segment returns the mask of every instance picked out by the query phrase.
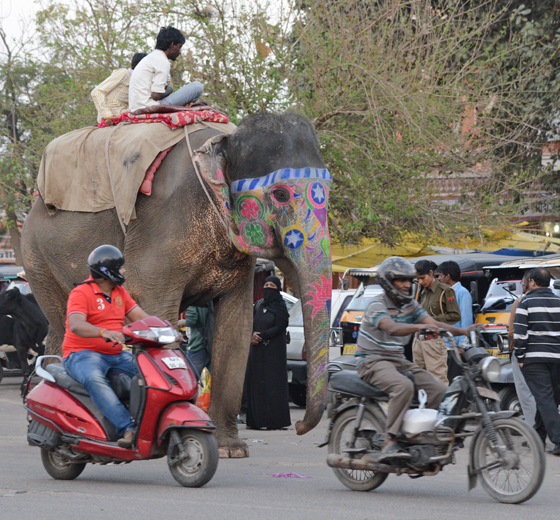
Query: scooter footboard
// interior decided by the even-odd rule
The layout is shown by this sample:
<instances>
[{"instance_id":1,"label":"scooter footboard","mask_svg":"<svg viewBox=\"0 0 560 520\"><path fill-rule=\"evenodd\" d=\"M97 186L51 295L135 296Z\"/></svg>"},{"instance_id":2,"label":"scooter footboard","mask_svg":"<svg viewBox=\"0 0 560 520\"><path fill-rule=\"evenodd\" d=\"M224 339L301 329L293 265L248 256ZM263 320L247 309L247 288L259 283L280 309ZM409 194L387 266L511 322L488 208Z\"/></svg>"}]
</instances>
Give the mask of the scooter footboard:
<instances>
[{"instance_id":1,"label":"scooter footboard","mask_svg":"<svg viewBox=\"0 0 560 520\"><path fill-rule=\"evenodd\" d=\"M177 429L188 428L209 431L213 431L217 429L214 423L206 413L192 403L185 401L173 403L166 407L161 414L158 425L157 438L158 445L162 443L166 437L170 429Z\"/></svg>"}]
</instances>

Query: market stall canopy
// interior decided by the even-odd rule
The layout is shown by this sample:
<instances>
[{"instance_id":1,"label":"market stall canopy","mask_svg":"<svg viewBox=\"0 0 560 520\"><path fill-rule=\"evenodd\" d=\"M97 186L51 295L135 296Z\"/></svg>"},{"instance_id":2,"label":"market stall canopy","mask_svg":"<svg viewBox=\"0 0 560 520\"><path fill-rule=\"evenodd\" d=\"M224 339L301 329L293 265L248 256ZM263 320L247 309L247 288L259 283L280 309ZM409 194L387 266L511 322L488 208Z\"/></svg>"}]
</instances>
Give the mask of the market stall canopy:
<instances>
[{"instance_id":1,"label":"market stall canopy","mask_svg":"<svg viewBox=\"0 0 560 520\"><path fill-rule=\"evenodd\" d=\"M485 232L478 240L468 239L462 244L451 244L442 239L441 245L422 245L412 237L402 245L394 247L383 245L372 239L364 240L360 245L354 246L332 245L332 252L333 272L344 272L349 268L369 268L379 263L389 256L400 256L410 259L430 255L448 255L464 253L503 253L499 256L507 256L506 260L513 260L515 256L537 256L560 253L560 239L539 236L517 230L491 230ZM439 259L436 263L443 261Z\"/></svg>"}]
</instances>

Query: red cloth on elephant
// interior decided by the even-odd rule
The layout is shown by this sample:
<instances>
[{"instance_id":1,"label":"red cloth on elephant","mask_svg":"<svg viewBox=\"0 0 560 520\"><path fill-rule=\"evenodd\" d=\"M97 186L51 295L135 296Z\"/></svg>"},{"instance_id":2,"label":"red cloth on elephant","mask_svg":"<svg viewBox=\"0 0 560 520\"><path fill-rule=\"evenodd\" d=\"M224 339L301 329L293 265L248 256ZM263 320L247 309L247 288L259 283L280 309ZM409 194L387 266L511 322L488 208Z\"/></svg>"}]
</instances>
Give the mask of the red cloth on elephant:
<instances>
[{"instance_id":1,"label":"red cloth on elephant","mask_svg":"<svg viewBox=\"0 0 560 520\"><path fill-rule=\"evenodd\" d=\"M118 118L112 119L113 124L117 125L123 121L127 121L133 123L163 123L173 130L185 126L205 121L219 123L229 123L229 118L225 115L212 110L205 110L197 111L185 110L180 112L168 113L156 113L135 115L131 112L122 113ZM104 120L97 125L102 128L107 126L106 121Z\"/></svg>"}]
</instances>

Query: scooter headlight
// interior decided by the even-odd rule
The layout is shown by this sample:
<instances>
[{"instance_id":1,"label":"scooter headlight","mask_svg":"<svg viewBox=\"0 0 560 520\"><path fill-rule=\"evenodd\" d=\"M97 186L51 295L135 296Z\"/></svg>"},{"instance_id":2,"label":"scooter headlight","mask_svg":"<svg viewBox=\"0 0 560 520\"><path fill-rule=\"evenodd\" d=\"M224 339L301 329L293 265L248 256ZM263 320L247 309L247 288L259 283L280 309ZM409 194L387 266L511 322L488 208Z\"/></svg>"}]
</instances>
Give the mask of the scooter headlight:
<instances>
[{"instance_id":1,"label":"scooter headlight","mask_svg":"<svg viewBox=\"0 0 560 520\"><path fill-rule=\"evenodd\" d=\"M162 344L168 344L176 342L179 338L179 334L174 328L170 327L150 327L150 330L141 330L133 331L134 334L139 337Z\"/></svg>"},{"instance_id":2,"label":"scooter headlight","mask_svg":"<svg viewBox=\"0 0 560 520\"><path fill-rule=\"evenodd\" d=\"M501 371L501 366L499 361L496 357L489 356L480 361L480 365L482 376L485 380L491 383L495 382L499 379Z\"/></svg>"},{"instance_id":3,"label":"scooter headlight","mask_svg":"<svg viewBox=\"0 0 560 520\"><path fill-rule=\"evenodd\" d=\"M158 343L164 344L168 344L176 342L179 338L179 334L174 328L170 327L149 327L154 334Z\"/></svg>"}]
</instances>

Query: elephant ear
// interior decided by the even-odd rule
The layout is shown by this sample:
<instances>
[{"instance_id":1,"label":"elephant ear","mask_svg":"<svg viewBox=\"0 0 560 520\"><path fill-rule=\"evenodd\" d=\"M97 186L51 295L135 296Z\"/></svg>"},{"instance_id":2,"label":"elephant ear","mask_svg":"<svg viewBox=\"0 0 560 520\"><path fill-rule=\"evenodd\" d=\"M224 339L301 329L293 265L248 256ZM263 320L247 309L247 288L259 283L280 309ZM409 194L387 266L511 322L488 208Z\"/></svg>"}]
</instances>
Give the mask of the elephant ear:
<instances>
[{"instance_id":1,"label":"elephant ear","mask_svg":"<svg viewBox=\"0 0 560 520\"><path fill-rule=\"evenodd\" d=\"M229 136L226 134L221 134L206 141L202 147L194 151L192 159L199 171L204 181L206 181L216 196L223 212L227 217L227 221L231 230L238 236L239 231L232 217L231 210L231 201L229 191L229 186L224 174L224 170L226 162L223 154L218 151L218 144Z\"/></svg>"}]
</instances>

